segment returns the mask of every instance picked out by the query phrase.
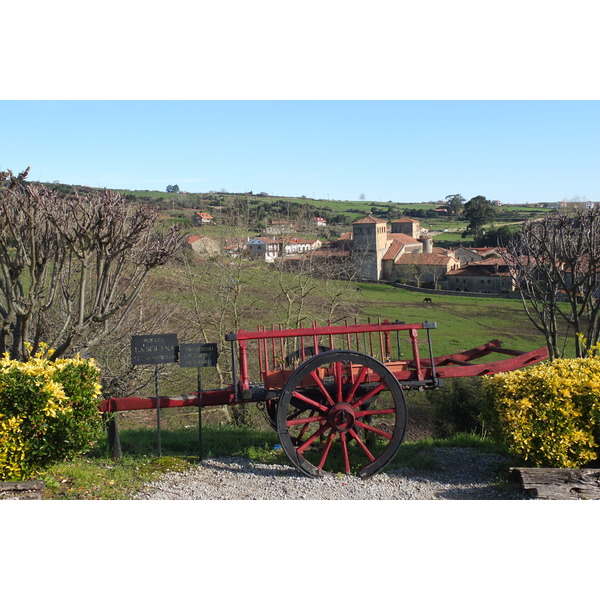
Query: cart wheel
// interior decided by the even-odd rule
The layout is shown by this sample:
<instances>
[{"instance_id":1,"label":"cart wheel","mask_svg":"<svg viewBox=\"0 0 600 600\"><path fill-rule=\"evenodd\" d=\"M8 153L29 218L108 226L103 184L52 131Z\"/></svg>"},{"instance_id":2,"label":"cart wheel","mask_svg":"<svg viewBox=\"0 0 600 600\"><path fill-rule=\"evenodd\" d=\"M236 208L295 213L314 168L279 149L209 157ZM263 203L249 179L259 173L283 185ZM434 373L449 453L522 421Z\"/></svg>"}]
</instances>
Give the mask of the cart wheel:
<instances>
[{"instance_id":1,"label":"cart wheel","mask_svg":"<svg viewBox=\"0 0 600 600\"><path fill-rule=\"evenodd\" d=\"M342 472L367 478L382 470L393 458L401 445L407 425L407 412L405 398L399 382L384 364L365 354L348 350L333 350L316 355L306 361L293 373L284 386L277 406L277 429L282 447L292 464L303 473L313 477L321 476L328 472Z\"/></svg>"}]
</instances>

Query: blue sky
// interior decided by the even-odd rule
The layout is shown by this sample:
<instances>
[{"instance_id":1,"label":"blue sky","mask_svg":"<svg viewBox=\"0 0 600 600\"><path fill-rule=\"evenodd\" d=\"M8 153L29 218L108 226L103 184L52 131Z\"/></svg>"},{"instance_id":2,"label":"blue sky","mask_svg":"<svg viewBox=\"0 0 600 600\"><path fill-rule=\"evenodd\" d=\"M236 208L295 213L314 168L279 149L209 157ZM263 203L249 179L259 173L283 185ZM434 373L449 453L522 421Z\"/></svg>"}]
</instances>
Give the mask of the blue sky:
<instances>
[{"instance_id":1,"label":"blue sky","mask_svg":"<svg viewBox=\"0 0 600 600\"><path fill-rule=\"evenodd\" d=\"M478 194L507 203L557 201L577 196L600 202L600 101L334 101L263 101L259 100L141 101L0 101L0 168L18 171L31 165L30 180L141 190L163 190L172 183L189 192L222 190L357 201L360 194L373 201L422 202L438 200L458 192L468 199Z\"/></svg>"}]
</instances>

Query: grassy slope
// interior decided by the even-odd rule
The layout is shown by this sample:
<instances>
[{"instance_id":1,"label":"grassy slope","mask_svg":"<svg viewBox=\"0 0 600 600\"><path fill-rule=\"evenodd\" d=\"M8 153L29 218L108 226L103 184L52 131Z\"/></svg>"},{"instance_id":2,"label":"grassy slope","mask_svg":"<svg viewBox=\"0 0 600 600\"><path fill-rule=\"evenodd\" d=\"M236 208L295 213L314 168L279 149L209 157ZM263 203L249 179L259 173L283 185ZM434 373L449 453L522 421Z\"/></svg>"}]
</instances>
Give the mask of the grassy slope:
<instances>
[{"instance_id":1,"label":"grassy slope","mask_svg":"<svg viewBox=\"0 0 600 600\"><path fill-rule=\"evenodd\" d=\"M336 214L342 214L351 221L355 220L371 212L386 212L390 210L395 212L409 210L434 210L438 205L434 203L380 202L353 200L331 200L308 198L263 196L221 193L173 194L155 191L135 191L119 190L130 196L159 202L165 210L175 208L179 205L191 206L195 205L211 210L207 205L208 197L213 198L217 196L222 199L223 205L232 202L238 202L245 199L255 205L263 203L269 205L281 200L291 203L312 206L318 211L331 211ZM536 217L549 211L532 205L506 205L499 208L499 217L496 226L504 225L508 223ZM422 218L421 226L431 230L442 231L446 229L462 228L466 227L466 222L452 217ZM194 208L188 208L184 211L190 216L193 212Z\"/></svg>"},{"instance_id":2,"label":"grassy slope","mask_svg":"<svg viewBox=\"0 0 600 600\"><path fill-rule=\"evenodd\" d=\"M519 300L452 296L432 296L434 302L430 305L423 305L424 294L400 289L380 284L359 284L361 291L361 304L364 317L381 317L408 322L435 321L438 327L432 334L434 355L444 355L471 348L494 339L500 339L508 349L531 350L545 345L544 339L526 317Z\"/></svg>"}]
</instances>

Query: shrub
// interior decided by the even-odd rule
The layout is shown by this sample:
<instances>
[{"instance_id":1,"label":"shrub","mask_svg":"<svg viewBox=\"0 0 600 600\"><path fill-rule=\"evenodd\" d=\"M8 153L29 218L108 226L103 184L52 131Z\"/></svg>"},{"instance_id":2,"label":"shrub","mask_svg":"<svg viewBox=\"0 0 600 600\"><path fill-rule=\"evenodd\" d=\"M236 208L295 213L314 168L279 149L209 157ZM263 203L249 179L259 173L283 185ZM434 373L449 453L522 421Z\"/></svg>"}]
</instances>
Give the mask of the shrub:
<instances>
[{"instance_id":1,"label":"shrub","mask_svg":"<svg viewBox=\"0 0 600 600\"><path fill-rule=\"evenodd\" d=\"M487 405L484 418L492 436L506 444L511 452L521 457L526 463L535 466L574 468L584 465L597 458L597 448L600 441L600 358L591 357L575 359L557 359L552 362L536 365L529 369L496 375L485 379L484 387Z\"/></svg>"},{"instance_id":2,"label":"shrub","mask_svg":"<svg viewBox=\"0 0 600 600\"><path fill-rule=\"evenodd\" d=\"M26 362L12 360L6 355L0 361L0 480L14 480L31 478L53 463L72 458L92 447L102 431L102 419L99 410L99 371L93 361L79 358L50 361L51 352L45 356L43 351Z\"/></svg>"},{"instance_id":3,"label":"shrub","mask_svg":"<svg viewBox=\"0 0 600 600\"><path fill-rule=\"evenodd\" d=\"M444 381L442 386L438 389L427 393L433 407L433 423L435 436L441 438L448 438L460 433L467 433L482 434L482 427L480 417L482 406L481 388L482 384L481 378L476 377L472 378L450 378Z\"/></svg>"}]
</instances>

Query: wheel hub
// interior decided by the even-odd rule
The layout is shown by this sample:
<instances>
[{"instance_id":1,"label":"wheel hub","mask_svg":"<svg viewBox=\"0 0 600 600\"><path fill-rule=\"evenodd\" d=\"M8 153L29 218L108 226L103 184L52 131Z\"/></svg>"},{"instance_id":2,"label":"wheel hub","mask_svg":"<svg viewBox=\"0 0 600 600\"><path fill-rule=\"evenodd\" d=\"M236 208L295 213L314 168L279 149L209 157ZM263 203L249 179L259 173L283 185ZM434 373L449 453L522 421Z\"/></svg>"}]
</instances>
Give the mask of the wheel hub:
<instances>
[{"instance_id":1,"label":"wheel hub","mask_svg":"<svg viewBox=\"0 0 600 600\"><path fill-rule=\"evenodd\" d=\"M355 413L353 408L350 404L344 403L338 403L329 410L327 417L328 424L335 430L339 432L347 432L354 426L355 420Z\"/></svg>"}]
</instances>

